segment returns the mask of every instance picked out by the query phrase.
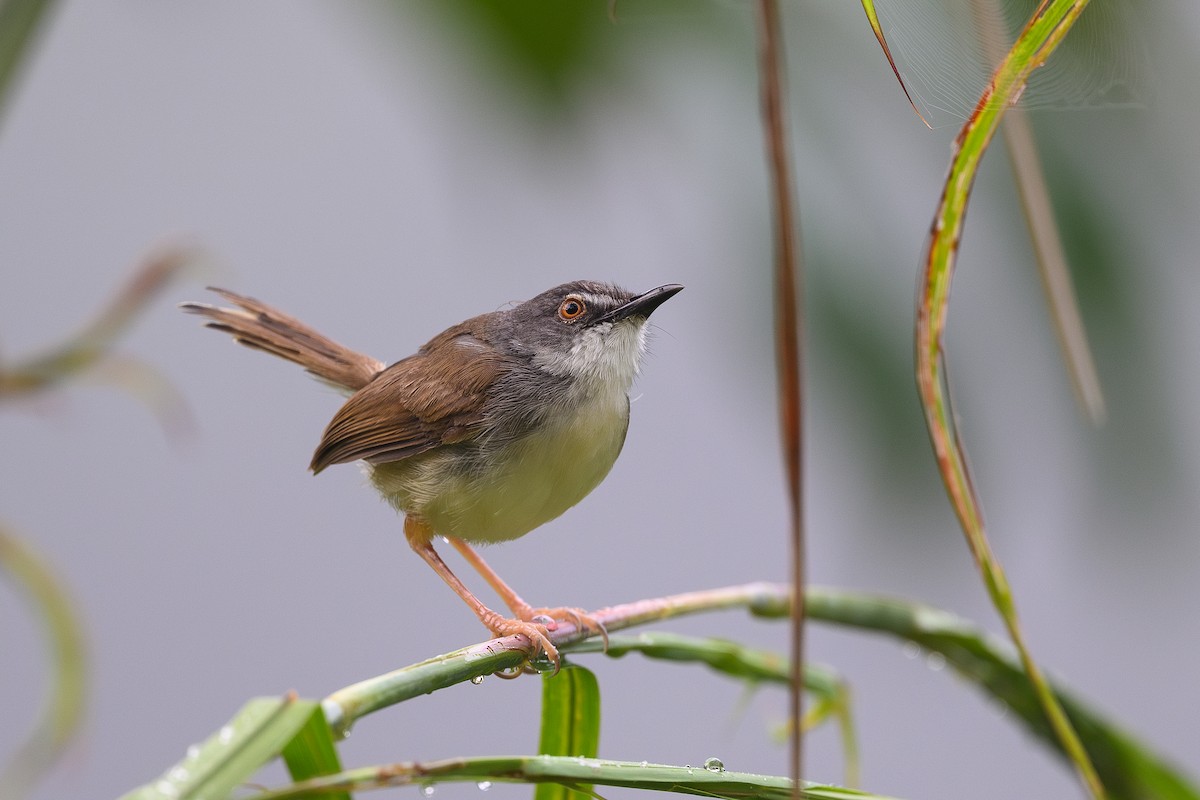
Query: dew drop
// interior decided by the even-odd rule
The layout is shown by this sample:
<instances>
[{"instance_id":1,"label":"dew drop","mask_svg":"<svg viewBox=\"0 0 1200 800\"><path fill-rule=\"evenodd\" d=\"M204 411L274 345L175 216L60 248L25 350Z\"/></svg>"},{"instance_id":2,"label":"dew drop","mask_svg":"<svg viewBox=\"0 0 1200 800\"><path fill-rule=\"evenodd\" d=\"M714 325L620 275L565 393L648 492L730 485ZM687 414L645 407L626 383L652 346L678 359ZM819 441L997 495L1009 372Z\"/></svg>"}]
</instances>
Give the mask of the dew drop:
<instances>
[{"instance_id":1,"label":"dew drop","mask_svg":"<svg viewBox=\"0 0 1200 800\"><path fill-rule=\"evenodd\" d=\"M649 762L645 760L643 760L640 765L640 766L644 768L649 766Z\"/></svg>"},{"instance_id":2,"label":"dew drop","mask_svg":"<svg viewBox=\"0 0 1200 800\"><path fill-rule=\"evenodd\" d=\"M201 750L200 745L193 744L187 748L185 755L185 760L192 761L199 757Z\"/></svg>"},{"instance_id":3,"label":"dew drop","mask_svg":"<svg viewBox=\"0 0 1200 800\"><path fill-rule=\"evenodd\" d=\"M933 671L940 671L946 666L946 658L942 653L934 651L929 653L926 657L926 666Z\"/></svg>"},{"instance_id":4,"label":"dew drop","mask_svg":"<svg viewBox=\"0 0 1200 800\"><path fill-rule=\"evenodd\" d=\"M420 790L421 794L425 797L429 797L433 795L436 788L434 784L430 783L426 783L421 785Z\"/></svg>"},{"instance_id":5,"label":"dew drop","mask_svg":"<svg viewBox=\"0 0 1200 800\"><path fill-rule=\"evenodd\" d=\"M189 777L189 773L187 769L181 766L176 766L169 771L167 775L168 780L178 783L182 783Z\"/></svg>"},{"instance_id":6,"label":"dew drop","mask_svg":"<svg viewBox=\"0 0 1200 800\"><path fill-rule=\"evenodd\" d=\"M477 783L478 790L486 792L493 786L491 781L484 780Z\"/></svg>"},{"instance_id":7,"label":"dew drop","mask_svg":"<svg viewBox=\"0 0 1200 800\"><path fill-rule=\"evenodd\" d=\"M916 642L910 641L906 641L902 647L902 652L904 656L910 659L914 659L920 656L921 652L921 647Z\"/></svg>"},{"instance_id":8,"label":"dew drop","mask_svg":"<svg viewBox=\"0 0 1200 800\"><path fill-rule=\"evenodd\" d=\"M704 761L704 768L711 772L724 772L724 764L719 758L711 757Z\"/></svg>"},{"instance_id":9,"label":"dew drop","mask_svg":"<svg viewBox=\"0 0 1200 800\"><path fill-rule=\"evenodd\" d=\"M479 685L483 683L484 679L484 675L478 675L471 678L470 682L474 685Z\"/></svg>"},{"instance_id":10,"label":"dew drop","mask_svg":"<svg viewBox=\"0 0 1200 800\"><path fill-rule=\"evenodd\" d=\"M225 725L219 730L218 737L218 741L223 744L228 744L232 739L234 735L234 731L233 727L229 725Z\"/></svg>"},{"instance_id":11,"label":"dew drop","mask_svg":"<svg viewBox=\"0 0 1200 800\"><path fill-rule=\"evenodd\" d=\"M178 797L180 790L177 785L166 779L162 779L155 784L155 788L163 797Z\"/></svg>"}]
</instances>

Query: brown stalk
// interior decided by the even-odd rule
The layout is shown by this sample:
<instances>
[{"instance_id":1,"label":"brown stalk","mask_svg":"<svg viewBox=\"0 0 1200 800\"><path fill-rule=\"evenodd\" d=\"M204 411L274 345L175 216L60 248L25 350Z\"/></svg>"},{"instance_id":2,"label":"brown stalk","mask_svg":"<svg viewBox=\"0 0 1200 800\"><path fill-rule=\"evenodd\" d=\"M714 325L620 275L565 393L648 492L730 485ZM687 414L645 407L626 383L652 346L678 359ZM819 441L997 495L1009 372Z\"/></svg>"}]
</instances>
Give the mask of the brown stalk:
<instances>
[{"instance_id":1,"label":"brown stalk","mask_svg":"<svg viewBox=\"0 0 1200 800\"><path fill-rule=\"evenodd\" d=\"M774 220L774 250L775 338L781 438L783 449L791 523L790 529L794 607L792 617L789 713L791 720L790 772L796 797L800 797L803 759L802 733L804 640L804 572L805 560L803 512L802 328L798 310L802 296L798 226L795 219L792 172L786 132L783 87L783 46L777 0L758 0L759 67L763 123Z\"/></svg>"}]
</instances>

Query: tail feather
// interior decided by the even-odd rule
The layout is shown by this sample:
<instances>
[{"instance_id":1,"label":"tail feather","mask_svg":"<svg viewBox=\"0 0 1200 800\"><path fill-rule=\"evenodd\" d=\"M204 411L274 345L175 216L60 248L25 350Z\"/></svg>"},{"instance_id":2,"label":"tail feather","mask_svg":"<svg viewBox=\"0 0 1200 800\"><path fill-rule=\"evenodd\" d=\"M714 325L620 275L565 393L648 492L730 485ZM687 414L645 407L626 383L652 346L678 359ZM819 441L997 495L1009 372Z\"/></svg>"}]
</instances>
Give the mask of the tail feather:
<instances>
[{"instance_id":1,"label":"tail feather","mask_svg":"<svg viewBox=\"0 0 1200 800\"><path fill-rule=\"evenodd\" d=\"M231 309L200 303L184 303L180 306L185 312L197 314L208 319L206 326L230 334L240 344L278 356L301 366L319 379L343 391L353 392L363 387L386 367L384 363L349 349L323 336L299 321L257 300L215 287L208 288L237 307Z\"/></svg>"}]
</instances>

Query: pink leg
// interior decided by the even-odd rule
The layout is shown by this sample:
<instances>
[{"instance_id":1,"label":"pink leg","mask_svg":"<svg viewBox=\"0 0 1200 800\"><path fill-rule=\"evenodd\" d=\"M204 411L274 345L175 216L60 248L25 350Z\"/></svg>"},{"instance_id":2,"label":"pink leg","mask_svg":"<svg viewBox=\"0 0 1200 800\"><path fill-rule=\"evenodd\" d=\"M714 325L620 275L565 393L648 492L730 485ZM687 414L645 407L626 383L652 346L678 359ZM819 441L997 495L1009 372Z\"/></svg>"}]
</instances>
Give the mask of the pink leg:
<instances>
[{"instance_id":1,"label":"pink leg","mask_svg":"<svg viewBox=\"0 0 1200 800\"><path fill-rule=\"evenodd\" d=\"M548 637L547 627L527 620L506 618L484 605L453 573L433 548L431 541L433 532L424 522L409 515L405 520L405 533L411 548L463 599L489 631L498 637L519 634L524 635L532 643L532 657L536 657L539 652L544 652L553 663L557 672L560 660L557 650Z\"/></svg>"},{"instance_id":2,"label":"pink leg","mask_svg":"<svg viewBox=\"0 0 1200 800\"><path fill-rule=\"evenodd\" d=\"M601 636L607 650L608 642L607 631L601 623L581 609L565 607L547 608L534 608L513 591L469 544L456 538L448 537L451 544L480 574L497 593L518 619L529 621L540 615L558 620L570 620L579 631L586 629Z\"/></svg>"}]
</instances>

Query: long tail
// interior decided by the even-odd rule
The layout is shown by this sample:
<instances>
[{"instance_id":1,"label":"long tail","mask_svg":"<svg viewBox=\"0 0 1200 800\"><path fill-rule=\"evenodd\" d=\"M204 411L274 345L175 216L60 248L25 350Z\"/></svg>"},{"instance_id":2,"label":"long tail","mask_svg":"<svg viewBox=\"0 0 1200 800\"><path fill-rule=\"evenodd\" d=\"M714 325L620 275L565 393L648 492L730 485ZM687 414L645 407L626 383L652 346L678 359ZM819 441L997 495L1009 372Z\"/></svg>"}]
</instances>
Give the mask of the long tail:
<instances>
[{"instance_id":1,"label":"long tail","mask_svg":"<svg viewBox=\"0 0 1200 800\"><path fill-rule=\"evenodd\" d=\"M363 387L385 367L384 363L349 349L323 336L297 320L259 301L214 287L208 287L237 308L223 308L201 303L182 303L181 310L208 318L206 326L232 335L236 341L249 347L267 352L300 365L317 378L343 391L353 392Z\"/></svg>"}]
</instances>

